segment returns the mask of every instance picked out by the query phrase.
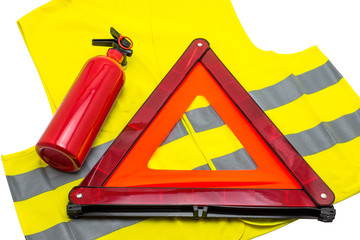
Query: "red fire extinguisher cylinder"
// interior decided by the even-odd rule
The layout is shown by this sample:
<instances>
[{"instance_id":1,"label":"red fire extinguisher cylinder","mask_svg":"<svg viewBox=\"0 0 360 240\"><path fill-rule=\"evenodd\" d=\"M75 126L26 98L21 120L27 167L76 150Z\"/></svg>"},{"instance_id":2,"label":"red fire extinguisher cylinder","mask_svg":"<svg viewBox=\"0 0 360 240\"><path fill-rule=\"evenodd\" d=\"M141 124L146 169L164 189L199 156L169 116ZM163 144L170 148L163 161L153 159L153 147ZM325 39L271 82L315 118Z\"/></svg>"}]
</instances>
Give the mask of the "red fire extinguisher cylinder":
<instances>
[{"instance_id":1,"label":"red fire extinguisher cylinder","mask_svg":"<svg viewBox=\"0 0 360 240\"><path fill-rule=\"evenodd\" d=\"M47 128L36 145L37 152L44 161L53 167L62 171L71 172L79 170L83 163L98 133L123 85L125 77L123 70L122 64L126 63L126 54L131 57L132 51L128 48L124 50L120 44L121 36L112 28L114 38L119 41L110 40L94 40L93 45L109 46L109 41L112 41L113 48L109 49L106 56L98 56L91 59L86 63L83 69L56 112ZM116 39L116 35L120 40Z\"/></svg>"}]
</instances>

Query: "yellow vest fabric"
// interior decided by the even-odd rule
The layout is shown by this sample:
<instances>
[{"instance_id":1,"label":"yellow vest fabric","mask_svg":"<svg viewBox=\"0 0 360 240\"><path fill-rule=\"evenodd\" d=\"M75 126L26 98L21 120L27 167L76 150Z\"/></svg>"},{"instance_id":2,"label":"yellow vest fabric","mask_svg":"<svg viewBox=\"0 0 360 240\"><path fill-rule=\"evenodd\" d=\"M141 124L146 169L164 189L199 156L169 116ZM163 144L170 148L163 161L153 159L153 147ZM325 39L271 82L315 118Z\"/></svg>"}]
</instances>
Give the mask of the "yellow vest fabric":
<instances>
[{"instance_id":1,"label":"yellow vest fabric","mask_svg":"<svg viewBox=\"0 0 360 240\"><path fill-rule=\"evenodd\" d=\"M138 0L131 1L131 10L122 10L129 2L118 0L54 0L19 19L18 25L42 80L53 114L57 109L86 60L96 55L103 55L107 49L91 46L91 38L107 38L111 26L134 41L134 54L129 60L126 72L126 82L96 140L83 168L76 174L63 173L52 169L37 156L34 148L2 157L2 159L17 213L26 239L72 239L250 239L286 225L292 221L239 219L210 219L198 220L174 218L152 219L82 219L70 220L66 214L67 196L72 187L78 185L110 144L121 131L194 38L205 38L221 60L305 159L335 193L336 203L360 192L360 162L356 160L360 153L360 99L341 75L316 46L299 53L286 55L258 49L251 42L242 28L229 0L192 1ZM241 143L232 148L227 147L209 148L219 136L227 141L233 141L226 126L218 125L197 133L196 137L201 144L196 149L194 140L183 137L160 146L149 162L149 168L192 169L206 165L213 170L218 170L215 160L241 149ZM209 105L201 99L194 102L188 111L200 111ZM205 153L212 156L204 159L199 156ZM190 122L185 113L182 123ZM174 155L178 156L171 161L165 160ZM48 42L48 36L55 36ZM188 134L194 131L186 128ZM186 162L180 165L178 159Z\"/></svg>"}]
</instances>

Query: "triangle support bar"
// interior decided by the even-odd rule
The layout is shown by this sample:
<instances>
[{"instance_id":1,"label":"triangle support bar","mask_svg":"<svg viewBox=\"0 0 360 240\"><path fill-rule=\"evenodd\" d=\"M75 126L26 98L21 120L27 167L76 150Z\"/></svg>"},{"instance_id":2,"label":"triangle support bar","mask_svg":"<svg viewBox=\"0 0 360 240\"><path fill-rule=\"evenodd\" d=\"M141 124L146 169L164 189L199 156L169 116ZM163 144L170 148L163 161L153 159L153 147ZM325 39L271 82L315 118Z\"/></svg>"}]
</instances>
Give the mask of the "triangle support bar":
<instances>
[{"instance_id":1,"label":"triangle support bar","mask_svg":"<svg viewBox=\"0 0 360 240\"><path fill-rule=\"evenodd\" d=\"M226 206L207 206L185 205L167 205L163 206L155 205L154 206L148 205L96 205L96 208L92 205L85 205L69 204L67 208L69 218L106 216L115 217L188 217L196 219L203 218L254 218L291 219L317 219L323 222L332 222L335 217L335 210L333 206L323 208L307 207L309 208L297 207L278 208L274 207L248 207Z\"/></svg>"}]
</instances>

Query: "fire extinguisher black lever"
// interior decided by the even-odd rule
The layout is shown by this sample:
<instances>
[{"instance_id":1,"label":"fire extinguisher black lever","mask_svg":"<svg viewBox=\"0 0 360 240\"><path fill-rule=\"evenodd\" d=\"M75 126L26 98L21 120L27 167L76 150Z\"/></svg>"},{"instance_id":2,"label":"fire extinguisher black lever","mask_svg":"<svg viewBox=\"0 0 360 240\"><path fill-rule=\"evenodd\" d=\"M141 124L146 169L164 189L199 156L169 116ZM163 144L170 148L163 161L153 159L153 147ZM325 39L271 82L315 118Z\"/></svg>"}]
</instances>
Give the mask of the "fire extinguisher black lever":
<instances>
[{"instance_id":1,"label":"fire extinguisher black lever","mask_svg":"<svg viewBox=\"0 0 360 240\"><path fill-rule=\"evenodd\" d=\"M110 30L111 36L112 34L113 39L93 39L92 41L92 45L95 46L100 46L109 47L118 50L124 57L122 64L123 66L126 65L127 61L126 57L131 57L133 52L132 48L133 44L130 38L123 36L117 31L113 28L111 26Z\"/></svg>"}]
</instances>

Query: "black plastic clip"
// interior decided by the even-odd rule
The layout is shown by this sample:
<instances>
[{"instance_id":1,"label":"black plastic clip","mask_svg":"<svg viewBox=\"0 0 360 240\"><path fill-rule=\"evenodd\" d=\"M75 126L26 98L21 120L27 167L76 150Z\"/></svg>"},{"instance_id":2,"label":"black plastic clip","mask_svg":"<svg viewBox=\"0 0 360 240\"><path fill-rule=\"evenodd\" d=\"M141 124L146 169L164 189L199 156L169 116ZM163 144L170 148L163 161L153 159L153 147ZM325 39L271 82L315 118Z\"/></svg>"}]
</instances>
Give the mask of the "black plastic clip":
<instances>
[{"instance_id":1,"label":"black plastic clip","mask_svg":"<svg viewBox=\"0 0 360 240\"><path fill-rule=\"evenodd\" d=\"M335 219L336 211L334 207L333 206L331 207L325 208L321 208L319 217L318 218L319 221L326 222L331 222Z\"/></svg>"},{"instance_id":2,"label":"black plastic clip","mask_svg":"<svg viewBox=\"0 0 360 240\"><path fill-rule=\"evenodd\" d=\"M208 213L208 207L206 206L203 207L193 206L193 216L195 219L206 218Z\"/></svg>"},{"instance_id":3,"label":"black plastic clip","mask_svg":"<svg viewBox=\"0 0 360 240\"><path fill-rule=\"evenodd\" d=\"M67 211L68 215L70 218L74 218L74 219L79 217L83 214L82 207L81 205L73 204L69 203L67 206Z\"/></svg>"},{"instance_id":4,"label":"black plastic clip","mask_svg":"<svg viewBox=\"0 0 360 240\"><path fill-rule=\"evenodd\" d=\"M193 215L194 219L199 219L199 210L198 206L193 206Z\"/></svg>"},{"instance_id":5,"label":"black plastic clip","mask_svg":"<svg viewBox=\"0 0 360 240\"><path fill-rule=\"evenodd\" d=\"M202 218L206 218L208 213L208 207L206 206L205 205L202 209L202 215L201 213Z\"/></svg>"}]
</instances>

